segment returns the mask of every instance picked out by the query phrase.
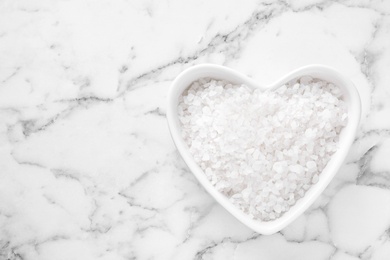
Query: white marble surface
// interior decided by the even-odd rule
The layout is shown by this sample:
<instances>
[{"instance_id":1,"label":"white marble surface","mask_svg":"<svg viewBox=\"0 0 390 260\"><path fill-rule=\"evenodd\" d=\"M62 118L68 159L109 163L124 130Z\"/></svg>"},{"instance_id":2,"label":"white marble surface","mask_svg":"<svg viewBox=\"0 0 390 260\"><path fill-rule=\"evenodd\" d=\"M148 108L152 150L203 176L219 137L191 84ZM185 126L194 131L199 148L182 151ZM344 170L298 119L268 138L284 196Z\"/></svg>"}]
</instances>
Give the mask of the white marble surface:
<instances>
[{"instance_id":1,"label":"white marble surface","mask_svg":"<svg viewBox=\"0 0 390 260\"><path fill-rule=\"evenodd\" d=\"M390 256L390 1L382 1L256 1L108 1L47 0L39 1L4 0L0 4L0 259L103 259L321 259L342 260L363 259L388 260ZM358 88L363 100L363 122L355 143L345 164L324 193L305 214L281 232L271 236L261 236L246 228L215 203L199 185L180 158L171 140L165 118L167 90L174 77L185 68L205 62L221 64L237 69L264 84L271 82L292 69L311 63L321 63L335 67L351 78Z\"/></svg>"}]
</instances>

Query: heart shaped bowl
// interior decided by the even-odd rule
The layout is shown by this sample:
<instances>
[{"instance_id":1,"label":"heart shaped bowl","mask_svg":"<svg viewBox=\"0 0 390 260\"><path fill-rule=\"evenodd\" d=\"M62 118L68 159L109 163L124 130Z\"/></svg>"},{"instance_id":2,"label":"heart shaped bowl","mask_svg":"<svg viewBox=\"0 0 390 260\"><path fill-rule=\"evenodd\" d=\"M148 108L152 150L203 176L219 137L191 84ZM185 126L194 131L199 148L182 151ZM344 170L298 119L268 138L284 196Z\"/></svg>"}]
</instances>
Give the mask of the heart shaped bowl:
<instances>
[{"instance_id":1,"label":"heart shaped bowl","mask_svg":"<svg viewBox=\"0 0 390 260\"><path fill-rule=\"evenodd\" d=\"M268 86L261 86L248 77L234 70L222 66L210 64L203 64L194 66L184 71L176 77L171 86L168 95L167 118L170 131L173 140L180 154L189 168L201 184L223 207L245 225L257 232L265 235L269 235L278 232L294 220L308 208L325 189L340 168L354 140L359 123L361 114L361 104L360 97L353 83L347 78L332 68L321 65L308 65L295 70ZM348 111L348 122L341 132L339 138L339 147L330 160L320 175L319 181L310 188L300 200L279 218L271 221L262 221L253 219L237 208L222 194L213 187L202 170L193 159L188 147L182 138L181 133L181 127L177 110L180 95L193 82L201 78L208 77L218 79L223 79L235 84L244 84L251 88L257 88L263 90L269 89L274 90L292 80L306 75L314 78L318 78L337 85L341 89L344 101L346 102Z\"/></svg>"}]
</instances>

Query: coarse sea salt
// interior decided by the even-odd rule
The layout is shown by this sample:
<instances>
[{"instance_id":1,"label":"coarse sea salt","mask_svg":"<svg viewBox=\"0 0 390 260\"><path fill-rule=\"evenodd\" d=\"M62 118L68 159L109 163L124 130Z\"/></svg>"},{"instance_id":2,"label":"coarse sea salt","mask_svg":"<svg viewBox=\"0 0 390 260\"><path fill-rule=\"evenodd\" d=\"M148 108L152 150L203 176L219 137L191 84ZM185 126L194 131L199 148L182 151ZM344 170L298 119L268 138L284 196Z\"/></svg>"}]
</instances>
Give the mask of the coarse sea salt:
<instances>
[{"instance_id":1,"label":"coarse sea salt","mask_svg":"<svg viewBox=\"0 0 390 260\"><path fill-rule=\"evenodd\" d=\"M304 76L288 83L273 91L262 91L222 80L202 78L192 83L179 98L178 110L182 135L194 159L217 190L223 194L237 207L251 217L263 221L269 221L278 218L304 196L307 190L321 178L320 174L338 147L339 136L340 132L347 122L347 109L339 88L331 83L308 76Z\"/></svg>"}]
</instances>

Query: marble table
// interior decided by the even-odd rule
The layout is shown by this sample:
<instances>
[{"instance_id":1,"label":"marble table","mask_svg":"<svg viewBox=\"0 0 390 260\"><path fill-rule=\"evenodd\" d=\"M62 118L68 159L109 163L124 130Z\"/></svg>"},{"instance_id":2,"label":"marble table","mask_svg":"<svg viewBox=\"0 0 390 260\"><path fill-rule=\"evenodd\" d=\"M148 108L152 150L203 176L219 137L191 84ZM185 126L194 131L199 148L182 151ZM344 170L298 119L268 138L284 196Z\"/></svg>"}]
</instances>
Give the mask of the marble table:
<instances>
[{"instance_id":1,"label":"marble table","mask_svg":"<svg viewBox=\"0 0 390 260\"><path fill-rule=\"evenodd\" d=\"M365 259L385 260L390 258L390 3L385 1L244 1L109 1L71 0L37 1L18 0L0 2L0 260L55 259L298 259L321 259L342 260ZM334 67L349 77L357 87L363 102L362 124L347 160L323 194L304 214L282 231L270 236L259 235L241 224L213 200L198 183L181 159L171 139L165 118L167 90L175 76L188 67L202 63L221 64L241 71L263 84L270 83L291 70L307 64L318 63Z\"/></svg>"}]
</instances>

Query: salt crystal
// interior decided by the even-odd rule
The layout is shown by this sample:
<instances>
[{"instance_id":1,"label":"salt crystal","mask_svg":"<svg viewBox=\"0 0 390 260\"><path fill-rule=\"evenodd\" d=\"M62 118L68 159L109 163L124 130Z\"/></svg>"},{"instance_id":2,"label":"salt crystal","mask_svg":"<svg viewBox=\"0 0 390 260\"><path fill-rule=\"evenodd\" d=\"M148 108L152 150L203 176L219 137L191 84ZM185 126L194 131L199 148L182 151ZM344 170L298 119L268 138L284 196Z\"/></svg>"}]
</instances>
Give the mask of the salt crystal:
<instances>
[{"instance_id":1,"label":"salt crystal","mask_svg":"<svg viewBox=\"0 0 390 260\"><path fill-rule=\"evenodd\" d=\"M307 167L309 171L315 171L317 168L317 164L313 161L309 161L306 163L306 167Z\"/></svg>"},{"instance_id":2,"label":"salt crystal","mask_svg":"<svg viewBox=\"0 0 390 260\"><path fill-rule=\"evenodd\" d=\"M281 179L282 175L281 173L278 173L276 174L272 177L276 180L277 180Z\"/></svg>"},{"instance_id":3,"label":"salt crystal","mask_svg":"<svg viewBox=\"0 0 390 260\"><path fill-rule=\"evenodd\" d=\"M203 161L208 161L210 158L208 154L204 154L202 158Z\"/></svg>"},{"instance_id":4,"label":"salt crystal","mask_svg":"<svg viewBox=\"0 0 390 260\"><path fill-rule=\"evenodd\" d=\"M294 119L291 123L291 127L294 131L298 126L298 124Z\"/></svg>"},{"instance_id":5,"label":"salt crystal","mask_svg":"<svg viewBox=\"0 0 390 260\"><path fill-rule=\"evenodd\" d=\"M247 155L248 154L252 154L255 150L254 148L249 148L251 149L246 150Z\"/></svg>"},{"instance_id":6,"label":"salt crystal","mask_svg":"<svg viewBox=\"0 0 390 260\"><path fill-rule=\"evenodd\" d=\"M342 122L343 121L347 118L347 114L345 113L344 112L341 118Z\"/></svg>"},{"instance_id":7,"label":"salt crystal","mask_svg":"<svg viewBox=\"0 0 390 260\"><path fill-rule=\"evenodd\" d=\"M280 174L285 172L286 171L286 167L282 164L284 163L278 162L277 162L273 164L273 166L272 170Z\"/></svg>"},{"instance_id":8,"label":"salt crystal","mask_svg":"<svg viewBox=\"0 0 390 260\"><path fill-rule=\"evenodd\" d=\"M257 160L258 159L260 155L260 151L258 149L254 149L256 150L254 151L252 157L253 155L253 158Z\"/></svg>"},{"instance_id":9,"label":"salt crystal","mask_svg":"<svg viewBox=\"0 0 390 260\"><path fill-rule=\"evenodd\" d=\"M289 170L293 172L298 174L302 174L304 172L304 168L300 165L298 164L294 164L296 165L292 165L288 167Z\"/></svg>"},{"instance_id":10,"label":"salt crystal","mask_svg":"<svg viewBox=\"0 0 390 260\"><path fill-rule=\"evenodd\" d=\"M288 179L293 181L297 179L297 175L294 173L289 173L288 175Z\"/></svg>"},{"instance_id":11,"label":"salt crystal","mask_svg":"<svg viewBox=\"0 0 390 260\"><path fill-rule=\"evenodd\" d=\"M316 175L313 175L312 182L313 184L317 183L319 179L319 175L318 174L314 174Z\"/></svg>"},{"instance_id":12,"label":"salt crystal","mask_svg":"<svg viewBox=\"0 0 390 260\"><path fill-rule=\"evenodd\" d=\"M304 85L305 85L309 84L312 80L312 77L308 76L304 76L300 78L300 83Z\"/></svg>"},{"instance_id":13,"label":"salt crystal","mask_svg":"<svg viewBox=\"0 0 390 260\"><path fill-rule=\"evenodd\" d=\"M315 138L317 130L316 132L316 129L308 128L307 130L306 128L305 135L306 137L311 139L314 138Z\"/></svg>"},{"instance_id":14,"label":"salt crystal","mask_svg":"<svg viewBox=\"0 0 390 260\"><path fill-rule=\"evenodd\" d=\"M283 187L283 182L279 181L278 180L275 184L275 188L278 190L281 190Z\"/></svg>"},{"instance_id":15,"label":"salt crystal","mask_svg":"<svg viewBox=\"0 0 390 260\"><path fill-rule=\"evenodd\" d=\"M211 109L207 106L205 106L202 108L202 112L207 115L211 114Z\"/></svg>"},{"instance_id":16,"label":"salt crystal","mask_svg":"<svg viewBox=\"0 0 390 260\"><path fill-rule=\"evenodd\" d=\"M252 167L254 169L252 170L259 171L263 169L263 166L262 162L258 161L256 161L253 165Z\"/></svg>"},{"instance_id":17,"label":"salt crystal","mask_svg":"<svg viewBox=\"0 0 390 260\"><path fill-rule=\"evenodd\" d=\"M278 204L273 207L273 208L276 213L281 213L282 209L280 205Z\"/></svg>"}]
</instances>

